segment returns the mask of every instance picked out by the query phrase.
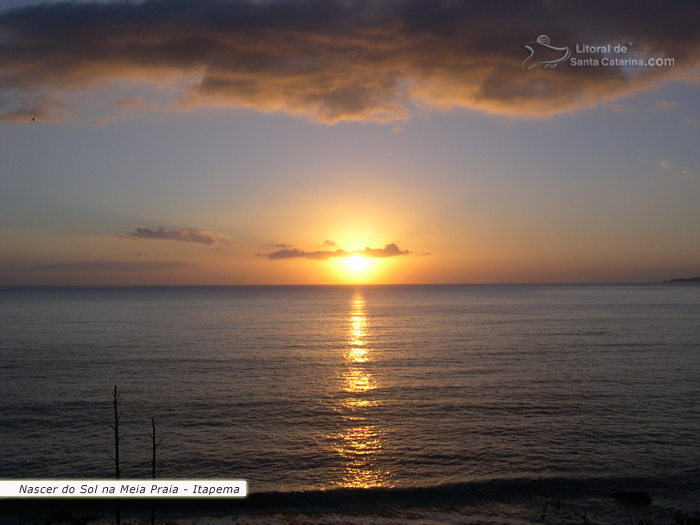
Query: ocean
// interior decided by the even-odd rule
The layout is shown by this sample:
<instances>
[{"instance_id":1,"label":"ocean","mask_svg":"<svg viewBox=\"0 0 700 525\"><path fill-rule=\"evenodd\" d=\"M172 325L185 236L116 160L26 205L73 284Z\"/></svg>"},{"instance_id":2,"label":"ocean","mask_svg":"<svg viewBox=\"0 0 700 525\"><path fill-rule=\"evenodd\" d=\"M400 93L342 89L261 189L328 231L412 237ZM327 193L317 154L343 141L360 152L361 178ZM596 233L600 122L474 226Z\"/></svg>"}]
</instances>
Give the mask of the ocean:
<instances>
[{"instance_id":1,"label":"ocean","mask_svg":"<svg viewBox=\"0 0 700 525\"><path fill-rule=\"evenodd\" d=\"M639 285L242 286L222 287L92 287L0 288L0 479L113 478L112 390L120 391L122 478L150 478L151 417L161 440L156 465L162 479L246 479L250 496L245 500L211 508L159 503L159 516L216 523L374 523L389 524L581 522L577 513L596 523L636 523L640 519L670 519L676 510L697 511L700 494L700 284ZM653 498L649 507L620 503L609 496L618 491L647 491Z\"/></svg>"}]
</instances>

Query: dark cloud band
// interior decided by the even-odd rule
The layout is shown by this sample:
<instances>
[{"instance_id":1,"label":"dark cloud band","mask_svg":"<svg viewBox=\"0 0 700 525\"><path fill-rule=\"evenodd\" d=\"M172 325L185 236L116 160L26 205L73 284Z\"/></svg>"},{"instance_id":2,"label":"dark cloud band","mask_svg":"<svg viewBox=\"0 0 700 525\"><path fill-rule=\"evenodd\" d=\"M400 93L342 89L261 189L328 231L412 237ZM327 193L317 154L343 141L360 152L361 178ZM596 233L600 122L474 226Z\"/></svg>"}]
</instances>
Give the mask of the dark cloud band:
<instances>
[{"instance_id":1,"label":"dark cloud band","mask_svg":"<svg viewBox=\"0 0 700 525\"><path fill-rule=\"evenodd\" d=\"M513 115L545 115L582 107L652 85L656 80L679 77L700 62L700 4L691 0L658 3L623 0L614 2L572 0L564 2L537 1L397 0L276 0L260 2L241 0L148 0L140 3L124 2L47 4L4 11L0 18L0 119L18 121L35 114L45 119L58 114L56 91L67 89L83 89L120 78L147 83L161 82L165 76L194 78L177 104L181 106L211 105L246 106L263 112L280 111L330 123L342 120L394 121L406 118L415 106L442 109L461 107ZM528 71L521 67L529 52L524 48L545 32L554 47L573 49L578 44L630 44L635 57L674 58L673 68L573 67L563 62L555 68L538 67Z\"/></svg>"}]
</instances>

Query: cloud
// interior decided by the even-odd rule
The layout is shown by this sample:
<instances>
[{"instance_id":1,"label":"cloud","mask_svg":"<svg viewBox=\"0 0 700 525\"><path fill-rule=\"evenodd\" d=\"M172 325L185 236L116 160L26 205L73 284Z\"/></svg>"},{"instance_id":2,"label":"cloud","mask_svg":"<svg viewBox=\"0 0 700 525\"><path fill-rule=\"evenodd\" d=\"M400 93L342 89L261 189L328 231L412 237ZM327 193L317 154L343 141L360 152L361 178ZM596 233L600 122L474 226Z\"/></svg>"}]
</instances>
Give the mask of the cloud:
<instances>
[{"instance_id":1,"label":"cloud","mask_svg":"<svg viewBox=\"0 0 700 525\"><path fill-rule=\"evenodd\" d=\"M311 252L295 249L284 249L268 254L260 254L271 260L276 260L298 258L304 258L316 260L327 260L331 258L342 257L360 256L371 258L384 258L410 254L409 250L400 250L396 244L387 244L383 249L367 247L363 250L347 251L340 249L333 251L323 250L325 251L315 251Z\"/></svg>"},{"instance_id":2,"label":"cloud","mask_svg":"<svg viewBox=\"0 0 700 525\"><path fill-rule=\"evenodd\" d=\"M0 122L15 123L25 123L33 121L55 121L59 120L64 116L71 112L62 102L44 94L35 94L22 97L19 102L9 109L3 111L3 107L7 105L9 97L2 95L2 75L0 74ZM0 64L0 72L2 67Z\"/></svg>"},{"instance_id":3,"label":"cloud","mask_svg":"<svg viewBox=\"0 0 700 525\"><path fill-rule=\"evenodd\" d=\"M137 240L141 239L154 240L167 240L187 242L204 244L210 246L221 240L228 241L232 239L228 235L213 231L202 231L192 228L179 228L172 231L160 226L157 230L153 230L143 227L136 227L133 233L118 235L117 237L123 239L130 239Z\"/></svg>"},{"instance_id":4,"label":"cloud","mask_svg":"<svg viewBox=\"0 0 700 525\"><path fill-rule=\"evenodd\" d=\"M659 166L660 165L665 168L668 169L671 167L671 162L666 160L663 160L659 162Z\"/></svg>"},{"instance_id":5,"label":"cloud","mask_svg":"<svg viewBox=\"0 0 700 525\"><path fill-rule=\"evenodd\" d=\"M661 100L654 105L652 109L655 111L663 111L671 109L677 106L679 102L675 101Z\"/></svg>"},{"instance_id":6,"label":"cloud","mask_svg":"<svg viewBox=\"0 0 700 525\"><path fill-rule=\"evenodd\" d=\"M196 264L190 263L173 261L169 262L132 262L110 261L93 261L89 262L77 262L57 264L41 265L33 266L32 270L70 270L93 271L157 271L194 268Z\"/></svg>"},{"instance_id":7,"label":"cloud","mask_svg":"<svg viewBox=\"0 0 700 525\"><path fill-rule=\"evenodd\" d=\"M258 254L264 256L271 260L276 260L296 258L305 258L319 260L327 260L333 257L344 257L348 254L342 250L332 251L319 251L309 252L297 249L284 249L268 254Z\"/></svg>"},{"instance_id":8,"label":"cloud","mask_svg":"<svg viewBox=\"0 0 700 525\"><path fill-rule=\"evenodd\" d=\"M322 245L323 246L330 246L328 247L336 246L336 243L330 240L325 240Z\"/></svg>"},{"instance_id":9,"label":"cloud","mask_svg":"<svg viewBox=\"0 0 700 525\"><path fill-rule=\"evenodd\" d=\"M349 255L360 255L364 257L381 258L392 257L402 255L406 255L410 253L408 250L400 250L397 245L392 243L387 245L382 249L374 249L367 247L364 250L360 251L349 252Z\"/></svg>"},{"instance_id":10,"label":"cloud","mask_svg":"<svg viewBox=\"0 0 700 525\"><path fill-rule=\"evenodd\" d=\"M250 107L263 112L282 112L328 123L344 120L395 122L406 119L415 108L447 110L458 107L518 116L544 116L585 107L650 87L665 79L695 80L700 54L700 4L691 0L672 0L659 9L655 4L632 1L553 2L549 0L488 2L460 0L269 0L261 3L250 0L146 0L142 2L70 2L36 5L0 11L0 98L6 99L0 110L6 121L28 97L53 94L62 90L83 90L120 79L154 85L185 83L178 105L182 109L200 106ZM546 33L553 46L574 49L577 44L632 44L629 58L674 58L674 67L573 67L566 62L549 69L538 67L526 72L521 66L529 54L524 45ZM584 58L602 58L595 53Z\"/></svg>"},{"instance_id":11,"label":"cloud","mask_svg":"<svg viewBox=\"0 0 700 525\"><path fill-rule=\"evenodd\" d=\"M119 99L113 101L113 105L124 107L129 107L142 108L146 106L146 102L145 99L137 97L127 97Z\"/></svg>"}]
</instances>

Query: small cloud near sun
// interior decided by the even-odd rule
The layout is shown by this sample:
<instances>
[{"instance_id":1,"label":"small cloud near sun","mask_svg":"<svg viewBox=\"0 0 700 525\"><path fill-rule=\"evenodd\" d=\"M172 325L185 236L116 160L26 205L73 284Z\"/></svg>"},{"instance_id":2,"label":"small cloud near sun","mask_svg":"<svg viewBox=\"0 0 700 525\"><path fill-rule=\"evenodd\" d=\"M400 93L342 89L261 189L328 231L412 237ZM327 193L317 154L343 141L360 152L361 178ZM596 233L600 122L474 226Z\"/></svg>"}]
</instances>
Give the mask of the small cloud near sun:
<instances>
[{"instance_id":1,"label":"small cloud near sun","mask_svg":"<svg viewBox=\"0 0 700 525\"><path fill-rule=\"evenodd\" d=\"M321 250L312 252L296 249L284 249L268 254L258 254L272 260L276 260L298 258L305 258L315 260L327 260L331 258L344 257L353 257L384 258L410 254L409 250L401 250L397 245L392 243L387 245L383 248L373 248L367 247L363 250L346 251L342 249L338 249L334 251L326 250Z\"/></svg>"},{"instance_id":2,"label":"small cloud near sun","mask_svg":"<svg viewBox=\"0 0 700 525\"><path fill-rule=\"evenodd\" d=\"M336 243L330 240L325 240L322 245L323 246L327 246L331 247L332 246L336 246Z\"/></svg>"}]
</instances>

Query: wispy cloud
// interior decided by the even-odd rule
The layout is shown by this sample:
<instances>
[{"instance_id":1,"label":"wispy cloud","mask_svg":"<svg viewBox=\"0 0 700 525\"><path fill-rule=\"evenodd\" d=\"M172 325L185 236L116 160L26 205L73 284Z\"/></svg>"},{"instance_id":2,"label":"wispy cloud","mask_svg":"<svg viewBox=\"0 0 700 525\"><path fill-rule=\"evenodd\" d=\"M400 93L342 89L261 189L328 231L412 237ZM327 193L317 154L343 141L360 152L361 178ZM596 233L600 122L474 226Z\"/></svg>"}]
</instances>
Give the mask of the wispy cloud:
<instances>
[{"instance_id":1,"label":"wispy cloud","mask_svg":"<svg viewBox=\"0 0 700 525\"><path fill-rule=\"evenodd\" d=\"M70 113L70 110L61 102L55 98L44 94L28 94L24 96L14 105L10 101L14 97L2 96L2 67L0 64L0 122L15 123L26 123L30 121L56 121ZM8 109L3 109L9 106L12 106Z\"/></svg>"},{"instance_id":2,"label":"wispy cloud","mask_svg":"<svg viewBox=\"0 0 700 525\"><path fill-rule=\"evenodd\" d=\"M322 246L327 246L329 247L336 246L336 243L330 240L325 240L322 244Z\"/></svg>"},{"instance_id":3,"label":"wispy cloud","mask_svg":"<svg viewBox=\"0 0 700 525\"><path fill-rule=\"evenodd\" d=\"M113 101L113 104L117 106L135 108L142 108L146 106L146 102L145 99L138 97L128 97L119 99Z\"/></svg>"},{"instance_id":4,"label":"wispy cloud","mask_svg":"<svg viewBox=\"0 0 700 525\"><path fill-rule=\"evenodd\" d=\"M675 101L661 100L654 105L652 109L655 111L663 111L671 109L679 105L677 101Z\"/></svg>"},{"instance_id":5,"label":"wispy cloud","mask_svg":"<svg viewBox=\"0 0 700 525\"><path fill-rule=\"evenodd\" d=\"M194 268L196 264L176 261L164 262L133 262L111 261L91 261L87 262L78 262L55 264L41 265L33 266L32 270L68 270L91 271L157 271L183 269Z\"/></svg>"},{"instance_id":6,"label":"wispy cloud","mask_svg":"<svg viewBox=\"0 0 700 525\"><path fill-rule=\"evenodd\" d=\"M180 228L171 230L161 227L155 230L140 226L135 228L134 232L116 236L119 238L137 240L141 239L152 240L167 240L196 243L208 245L212 245L221 240L230 241L231 239L228 235L213 231L202 231L192 228Z\"/></svg>"},{"instance_id":7,"label":"wispy cloud","mask_svg":"<svg viewBox=\"0 0 700 525\"><path fill-rule=\"evenodd\" d=\"M262 2L247 0L146 0L142 2L70 2L29 6L0 12L0 98L4 97L0 118L11 121L28 98L69 89L86 89L118 79L160 85L167 79L191 79L178 103L181 108L203 105L243 106L266 112L279 111L329 123L345 120L394 122L406 119L415 107L443 110L460 107L510 115L541 116L588 106L651 86L660 79L693 80L700 55L699 4L691 0L671 0L661 9L652 4L633 1L553 2L549 0L493 2L414 0L273 0ZM572 67L564 63L555 68L524 71L521 65L528 53L523 46L545 32L555 46L633 41L636 57L674 58L674 68ZM37 105L31 111L56 113L50 106Z\"/></svg>"},{"instance_id":8,"label":"wispy cloud","mask_svg":"<svg viewBox=\"0 0 700 525\"><path fill-rule=\"evenodd\" d=\"M409 250L400 250L397 245L392 243L387 245L383 248L371 248L367 247L363 250L347 251L340 249L333 251L328 250L312 251L313 252L295 249L284 249L268 254L260 254L271 260L277 260L297 258L304 258L316 260L327 260L331 258L344 257L359 256L371 258L384 258L410 254Z\"/></svg>"}]
</instances>

